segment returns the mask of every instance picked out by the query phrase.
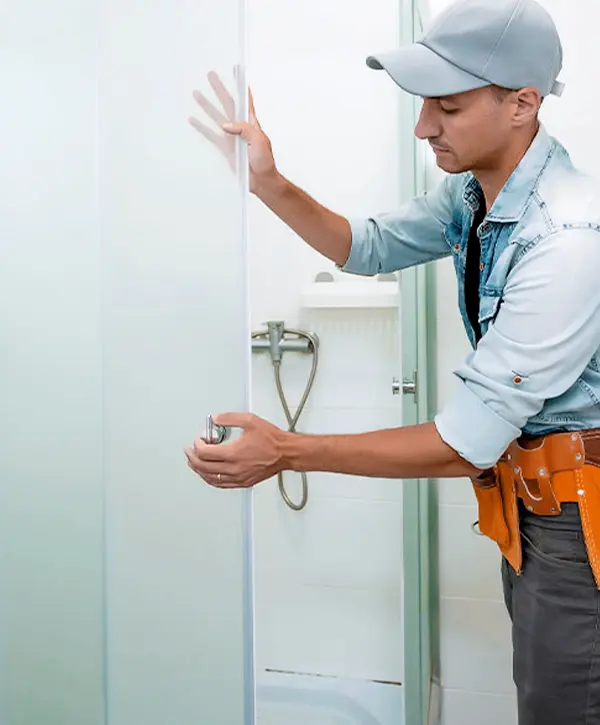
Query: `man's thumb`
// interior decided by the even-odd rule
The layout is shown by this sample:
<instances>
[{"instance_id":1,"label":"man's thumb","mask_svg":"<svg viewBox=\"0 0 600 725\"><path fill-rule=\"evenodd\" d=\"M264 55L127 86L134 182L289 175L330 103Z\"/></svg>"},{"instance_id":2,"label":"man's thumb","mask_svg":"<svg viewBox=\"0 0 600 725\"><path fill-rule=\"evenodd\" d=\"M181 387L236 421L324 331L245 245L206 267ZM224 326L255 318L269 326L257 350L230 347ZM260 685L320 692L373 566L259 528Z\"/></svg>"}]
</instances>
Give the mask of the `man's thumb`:
<instances>
[{"instance_id":1,"label":"man's thumb","mask_svg":"<svg viewBox=\"0 0 600 725\"><path fill-rule=\"evenodd\" d=\"M252 130L248 123L240 122L228 122L223 124L222 123L222 128L228 133L234 135L240 135L244 141L249 141Z\"/></svg>"},{"instance_id":2,"label":"man's thumb","mask_svg":"<svg viewBox=\"0 0 600 725\"><path fill-rule=\"evenodd\" d=\"M251 427L253 415L249 413L233 413L222 413L214 416L213 419L217 425L240 428L245 429Z\"/></svg>"}]
</instances>

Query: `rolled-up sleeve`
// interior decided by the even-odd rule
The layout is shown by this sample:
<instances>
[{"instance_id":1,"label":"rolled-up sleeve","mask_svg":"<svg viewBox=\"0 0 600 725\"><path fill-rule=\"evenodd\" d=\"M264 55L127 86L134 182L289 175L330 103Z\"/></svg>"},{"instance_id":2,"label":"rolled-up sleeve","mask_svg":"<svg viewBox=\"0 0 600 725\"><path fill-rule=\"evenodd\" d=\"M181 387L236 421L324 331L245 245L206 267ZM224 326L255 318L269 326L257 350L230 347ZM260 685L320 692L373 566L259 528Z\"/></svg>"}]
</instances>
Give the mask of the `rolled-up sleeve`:
<instances>
[{"instance_id":1,"label":"rolled-up sleeve","mask_svg":"<svg viewBox=\"0 0 600 725\"><path fill-rule=\"evenodd\" d=\"M400 207L398 211L378 215L366 218L349 218L352 236L350 255L345 263L337 267L343 271L358 275L371 276L379 273L392 272L444 257L451 253L444 236L444 228L451 221L453 205L462 188L461 176L446 176L443 181L434 191L411 200Z\"/></svg>"},{"instance_id":2,"label":"rolled-up sleeve","mask_svg":"<svg viewBox=\"0 0 600 725\"><path fill-rule=\"evenodd\" d=\"M570 228L555 233L543 239L520 259L509 274L497 316L473 352L456 372L460 382L456 394L435 418L435 424L442 439L469 462L482 469L493 466L511 442L520 435L528 420L540 412L546 401L560 396L574 385L600 346L600 231Z\"/></svg>"}]
</instances>

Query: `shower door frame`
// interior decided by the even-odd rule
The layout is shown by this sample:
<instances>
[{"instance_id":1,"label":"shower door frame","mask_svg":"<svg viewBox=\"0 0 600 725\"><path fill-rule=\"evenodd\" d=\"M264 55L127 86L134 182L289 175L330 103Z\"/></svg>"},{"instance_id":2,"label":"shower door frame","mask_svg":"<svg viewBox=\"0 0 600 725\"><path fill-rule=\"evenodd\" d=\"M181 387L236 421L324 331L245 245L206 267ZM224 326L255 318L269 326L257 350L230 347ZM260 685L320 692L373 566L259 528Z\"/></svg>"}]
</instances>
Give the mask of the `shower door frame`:
<instances>
[{"instance_id":1,"label":"shower door frame","mask_svg":"<svg viewBox=\"0 0 600 725\"><path fill-rule=\"evenodd\" d=\"M439 695L439 621L438 550L438 516L437 483L434 479L410 479L403 483L403 557L404 655L404 724L409 725L436 725L439 720L439 708L435 697ZM432 420L437 404L435 265L431 263L402 271L400 278L401 365L403 378L416 383L417 394L403 395L403 425L408 426ZM412 131L418 118L417 98L403 92L400 102L400 202L405 201L428 190L424 145L418 143ZM400 44L412 43L421 36L424 26L428 25L429 11L427 0L400 0Z\"/></svg>"}]
</instances>

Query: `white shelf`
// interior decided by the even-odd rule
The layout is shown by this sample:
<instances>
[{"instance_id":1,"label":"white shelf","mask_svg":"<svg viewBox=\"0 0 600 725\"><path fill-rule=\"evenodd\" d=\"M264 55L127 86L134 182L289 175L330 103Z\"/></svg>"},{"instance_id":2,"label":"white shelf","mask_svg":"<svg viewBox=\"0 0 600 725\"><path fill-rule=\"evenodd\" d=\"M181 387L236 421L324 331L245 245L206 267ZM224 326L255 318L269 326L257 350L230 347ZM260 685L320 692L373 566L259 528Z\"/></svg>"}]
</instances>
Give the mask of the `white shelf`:
<instances>
[{"instance_id":1,"label":"white shelf","mask_svg":"<svg viewBox=\"0 0 600 725\"><path fill-rule=\"evenodd\" d=\"M369 281L335 282L314 282L305 287L301 292L300 299L301 306L305 308L394 308L398 306L399 298L399 285L397 281Z\"/></svg>"}]
</instances>

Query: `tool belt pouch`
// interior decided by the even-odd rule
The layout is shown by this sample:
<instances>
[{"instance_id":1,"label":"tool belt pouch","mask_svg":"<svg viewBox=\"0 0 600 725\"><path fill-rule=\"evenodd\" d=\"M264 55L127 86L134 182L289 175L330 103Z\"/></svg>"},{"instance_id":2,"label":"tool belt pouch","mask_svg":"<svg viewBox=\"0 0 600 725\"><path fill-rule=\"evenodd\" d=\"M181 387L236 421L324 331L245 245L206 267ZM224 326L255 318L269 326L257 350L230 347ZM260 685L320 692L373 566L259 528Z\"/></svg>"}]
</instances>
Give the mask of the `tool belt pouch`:
<instances>
[{"instance_id":1,"label":"tool belt pouch","mask_svg":"<svg viewBox=\"0 0 600 725\"><path fill-rule=\"evenodd\" d=\"M510 534L505 517L502 491L498 469L495 467L485 472L477 478L471 479L478 504L478 526L481 533L498 543L501 548L505 547L509 544Z\"/></svg>"},{"instance_id":2,"label":"tool belt pouch","mask_svg":"<svg viewBox=\"0 0 600 725\"><path fill-rule=\"evenodd\" d=\"M490 469L471 481L477 498L479 511L479 528L482 533L497 542L503 554L517 571L521 570L522 561L517 500L521 499L526 510L540 516L558 516L561 511L561 502L578 500L587 548L596 580L600 589L600 470L594 466L585 467L586 453L581 436L577 434L560 433L538 438L532 447L523 448L520 441L513 441L494 469Z\"/></svg>"},{"instance_id":3,"label":"tool belt pouch","mask_svg":"<svg viewBox=\"0 0 600 725\"><path fill-rule=\"evenodd\" d=\"M584 469L580 469L575 472L576 478L577 492L583 532L589 560L598 589L600 589L600 469L596 466L589 466Z\"/></svg>"}]
</instances>

